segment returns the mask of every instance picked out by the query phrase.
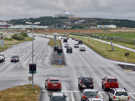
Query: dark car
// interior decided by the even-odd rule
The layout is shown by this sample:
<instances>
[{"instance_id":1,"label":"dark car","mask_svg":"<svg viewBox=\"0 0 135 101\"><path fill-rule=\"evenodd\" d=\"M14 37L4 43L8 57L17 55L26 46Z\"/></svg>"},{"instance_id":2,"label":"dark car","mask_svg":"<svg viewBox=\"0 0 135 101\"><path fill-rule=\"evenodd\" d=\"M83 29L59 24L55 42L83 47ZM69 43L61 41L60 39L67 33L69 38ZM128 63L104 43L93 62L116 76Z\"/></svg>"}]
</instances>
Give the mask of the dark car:
<instances>
[{"instance_id":1,"label":"dark car","mask_svg":"<svg viewBox=\"0 0 135 101\"><path fill-rule=\"evenodd\" d=\"M88 89L90 88L91 89L95 88L94 87L94 85L93 78L89 77L79 77L78 80L78 86L79 90Z\"/></svg>"},{"instance_id":2,"label":"dark car","mask_svg":"<svg viewBox=\"0 0 135 101\"><path fill-rule=\"evenodd\" d=\"M78 44L83 44L83 41L79 40L78 39Z\"/></svg>"},{"instance_id":3,"label":"dark car","mask_svg":"<svg viewBox=\"0 0 135 101\"><path fill-rule=\"evenodd\" d=\"M72 47L67 47L66 52L68 53L72 53Z\"/></svg>"},{"instance_id":4,"label":"dark car","mask_svg":"<svg viewBox=\"0 0 135 101\"><path fill-rule=\"evenodd\" d=\"M66 98L67 96L60 92L56 93L57 92L51 94L53 95L50 95L50 101L66 101Z\"/></svg>"},{"instance_id":5,"label":"dark car","mask_svg":"<svg viewBox=\"0 0 135 101\"><path fill-rule=\"evenodd\" d=\"M54 51L57 51L58 50L58 46L54 46Z\"/></svg>"},{"instance_id":6,"label":"dark car","mask_svg":"<svg viewBox=\"0 0 135 101\"><path fill-rule=\"evenodd\" d=\"M63 39L64 44L65 43L68 42L68 39Z\"/></svg>"},{"instance_id":7,"label":"dark car","mask_svg":"<svg viewBox=\"0 0 135 101\"><path fill-rule=\"evenodd\" d=\"M79 48L79 44L75 44L74 47L75 48Z\"/></svg>"},{"instance_id":8,"label":"dark car","mask_svg":"<svg viewBox=\"0 0 135 101\"><path fill-rule=\"evenodd\" d=\"M0 54L0 63L4 62L5 60L5 56L2 54Z\"/></svg>"},{"instance_id":9,"label":"dark car","mask_svg":"<svg viewBox=\"0 0 135 101\"><path fill-rule=\"evenodd\" d=\"M62 89L62 85L60 80L52 78L48 78L45 82L45 88L48 90L61 90Z\"/></svg>"},{"instance_id":10,"label":"dark car","mask_svg":"<svg viewBox=\"0 0 135 101\"><path fill-rule=\"evenodd\" d=\"M19 62L19 56L12 56L11 58L11 62Z\"/></svg>"}]
</instances>

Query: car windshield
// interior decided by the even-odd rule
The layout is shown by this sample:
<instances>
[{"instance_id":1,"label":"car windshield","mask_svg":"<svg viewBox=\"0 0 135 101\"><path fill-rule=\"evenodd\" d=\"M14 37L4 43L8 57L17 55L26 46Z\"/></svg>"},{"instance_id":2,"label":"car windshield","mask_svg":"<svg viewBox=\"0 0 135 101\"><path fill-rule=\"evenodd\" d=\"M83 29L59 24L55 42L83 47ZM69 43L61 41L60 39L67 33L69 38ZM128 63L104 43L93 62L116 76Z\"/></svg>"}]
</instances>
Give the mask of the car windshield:
<instances>
[{"instance_id":1,"label":"car windshield","mask_svg":"<svg viewBox=\"0 0 135 101\"><path fill-rule=\"evenodd\" d=\"M92 79L88 78L86 78L82 80L84 83L92 83Z\"/></svg>"},{"instance_id":2,"label":"car windshield","mask_svg":"<svg viewBox=\"0 0 135 101\"><path fill-rule=\"evenodd\" d=\"M58 80L49 80L53 83L58 83L60 81Z\"/></svg>"},{"instance_id":3,"label":"car windshield","mask_svg":"<svg viewBox=\"0 0 135 101\"><path fill-rule=\"evenodd\" d=\"M109 79L106 81L111 82L117 82L117 79Z\"/></svg>"},{"instance_id":4,"label":"car windshield","mask_svg":"<svg viewBox=\"0 0 135 101\"><path fill-rule=\"evenodd\" d=\"M119 96L128 96L127 92L116 92L116 94L114 95Z\"/></svg>"},{"instance_id":5,"label":"car windshield","mask_svg":"<svg viewBox=\"0 0 135 101\"><path fill-rule=\"evenodd\" d=\"M66 98L62 96L54 96L56 97L52 97L51 100L52 101L66 101Z\"/></svg>"},{"instance_id":6,"label":"car windshield","mask_svg":"<svg viewBox=\"0 0 135 101\"><path fill-rule=\"evenodd\" d=\"M94 99L97 95L97 92L95 91L88 91L90 92L86 92L83 94L89 98L93 98L94 96Z\"/></svg>"},{"instance_id":7,"label":"car windshield","mask_svg":"<svg viewBox=\"0 0 135 101\"><path fill-rule=\"evenodd\" d=\"M14 56L11 58L18 58L18 56Z\"/></svg>"}]
</instances>

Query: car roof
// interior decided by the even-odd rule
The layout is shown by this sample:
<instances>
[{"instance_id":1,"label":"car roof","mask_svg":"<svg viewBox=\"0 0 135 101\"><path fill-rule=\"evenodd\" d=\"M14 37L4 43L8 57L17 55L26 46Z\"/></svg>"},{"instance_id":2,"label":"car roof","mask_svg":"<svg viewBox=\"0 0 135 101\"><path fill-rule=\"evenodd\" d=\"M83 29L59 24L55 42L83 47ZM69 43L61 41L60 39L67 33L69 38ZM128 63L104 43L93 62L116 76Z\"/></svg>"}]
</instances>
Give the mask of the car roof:
<instances>
[{"instance_id":1,"label":"car roof","mask_svg":"<svg viewBox=\"0 0 135 101\"><path fill-rule=\"evenodd\" d=\"M114 88L115 91L120 92L125 92L127 91L123 88Z\"/></svg>"},{"instance_id":2,"label":"car roof","mask_svg":"<svg viewBox=\"0 0 135 101\"><path fill-rule=\"evenodd\" d=\"M118 79L115 77L107 76L104 78L111 79Z\"/></svg>"},{"instance_id":3,"label":"car roof","mask_svg":"<svg viewBox=\"0 0 135 101\"><path fill-rule=\"evenodd\" d=\"M11 56L14 57L20 57L18 56Z\"/></svg>"},{"instance_id":4,"label":"car roof","mask_svg":"<svg viewBox=\"0 0 135 101\"><path fill-rule=\"evenodd\" d=\"M55 78L48 78L48 80L58 80L59 82L59 79Z\"/></svg>"},{"instance_id":5,"label":"car roof","mask_svg":"<svg viewBox=\"0 0 135 101\"><path fill-rule=\"evenodd\" d=\"M91 79L92 80L94 78L90 77L79 77L79 79Z\"/></svg>"},{"instance_id":6,"label":"car roof","mask_svg":"<svg viewBox=\"0 0 135 101\"><path fill-rule=\"evenodd\" d=\"M89 91L93 92L97 91L95 92L99 91L95 89L86 89L82 92L89 92Z\"/></svg>"},{"instance_id":7,"label":"car roof","mask_svg":"<svg viewBox=\"0 0 135 101\"><path fill-rule=\"evenodd\" d=\"M55 93L57 92L53 93L52 92L52 96L64 96L64 94L60 92Z\"/></svg>"},{"instance_id":8,"label":"car roof","mask_svg":"<svg viewBox=\"0 0 135 101\"><path fill-rule=\"evenodd\" d=\"M101 98L92 98L92 101L103 101L103 99Z\"/></svg>"}]
</instances>

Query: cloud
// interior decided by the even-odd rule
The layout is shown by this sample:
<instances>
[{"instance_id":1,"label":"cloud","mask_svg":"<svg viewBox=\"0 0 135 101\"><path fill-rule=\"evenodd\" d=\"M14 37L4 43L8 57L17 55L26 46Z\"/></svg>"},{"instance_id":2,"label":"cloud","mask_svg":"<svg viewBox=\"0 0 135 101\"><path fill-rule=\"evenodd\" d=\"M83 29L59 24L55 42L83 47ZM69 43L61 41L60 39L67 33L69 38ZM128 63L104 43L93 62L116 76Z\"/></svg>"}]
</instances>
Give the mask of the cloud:
<instances>
[{"instance_id":1,"label":"cloud","mask_svg":"<svg viewBox=\"0 0 135 101\"><path fill-rule=\"evenodd\" d=\"M135 0L0 0L0 19L7 19L18 18L33 17L46 16L50 16L61 13L65 10L67 10L71 12L73 14L77 16L89 17L108 18L116 18L135 19L135 10L134 3L135 5Z\"/></svg>"}]
</instances>

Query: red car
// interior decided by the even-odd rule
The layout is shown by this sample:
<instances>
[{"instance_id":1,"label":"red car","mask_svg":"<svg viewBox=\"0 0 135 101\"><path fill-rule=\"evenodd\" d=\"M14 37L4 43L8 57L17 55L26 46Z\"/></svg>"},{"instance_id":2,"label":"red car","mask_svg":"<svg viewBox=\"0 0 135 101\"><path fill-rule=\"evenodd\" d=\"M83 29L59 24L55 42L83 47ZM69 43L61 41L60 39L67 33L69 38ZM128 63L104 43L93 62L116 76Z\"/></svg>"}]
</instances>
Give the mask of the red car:
<instances>
[{"instance_id":1,"label":"red car","mask_svg":"<svg viewBox=\"0 0 135 101\"><path fill-rule=\"evenodd\" d=\"M113 77L104 77L102 80L102 88L106 91L110 90L110 88L119 88L119 84L117 79Z\"/></svg>"},{"instance_id":2,"label":"red car","mask_svg":"<svg viewBox=\"0 0 135 101\"><path fill-rule=\"evenodd\" d=\"M45 88L48 90L61 90L62 86L61 81L57 79L50 78L46 80L45 83Z\"/></svg>"}]
</instances>

